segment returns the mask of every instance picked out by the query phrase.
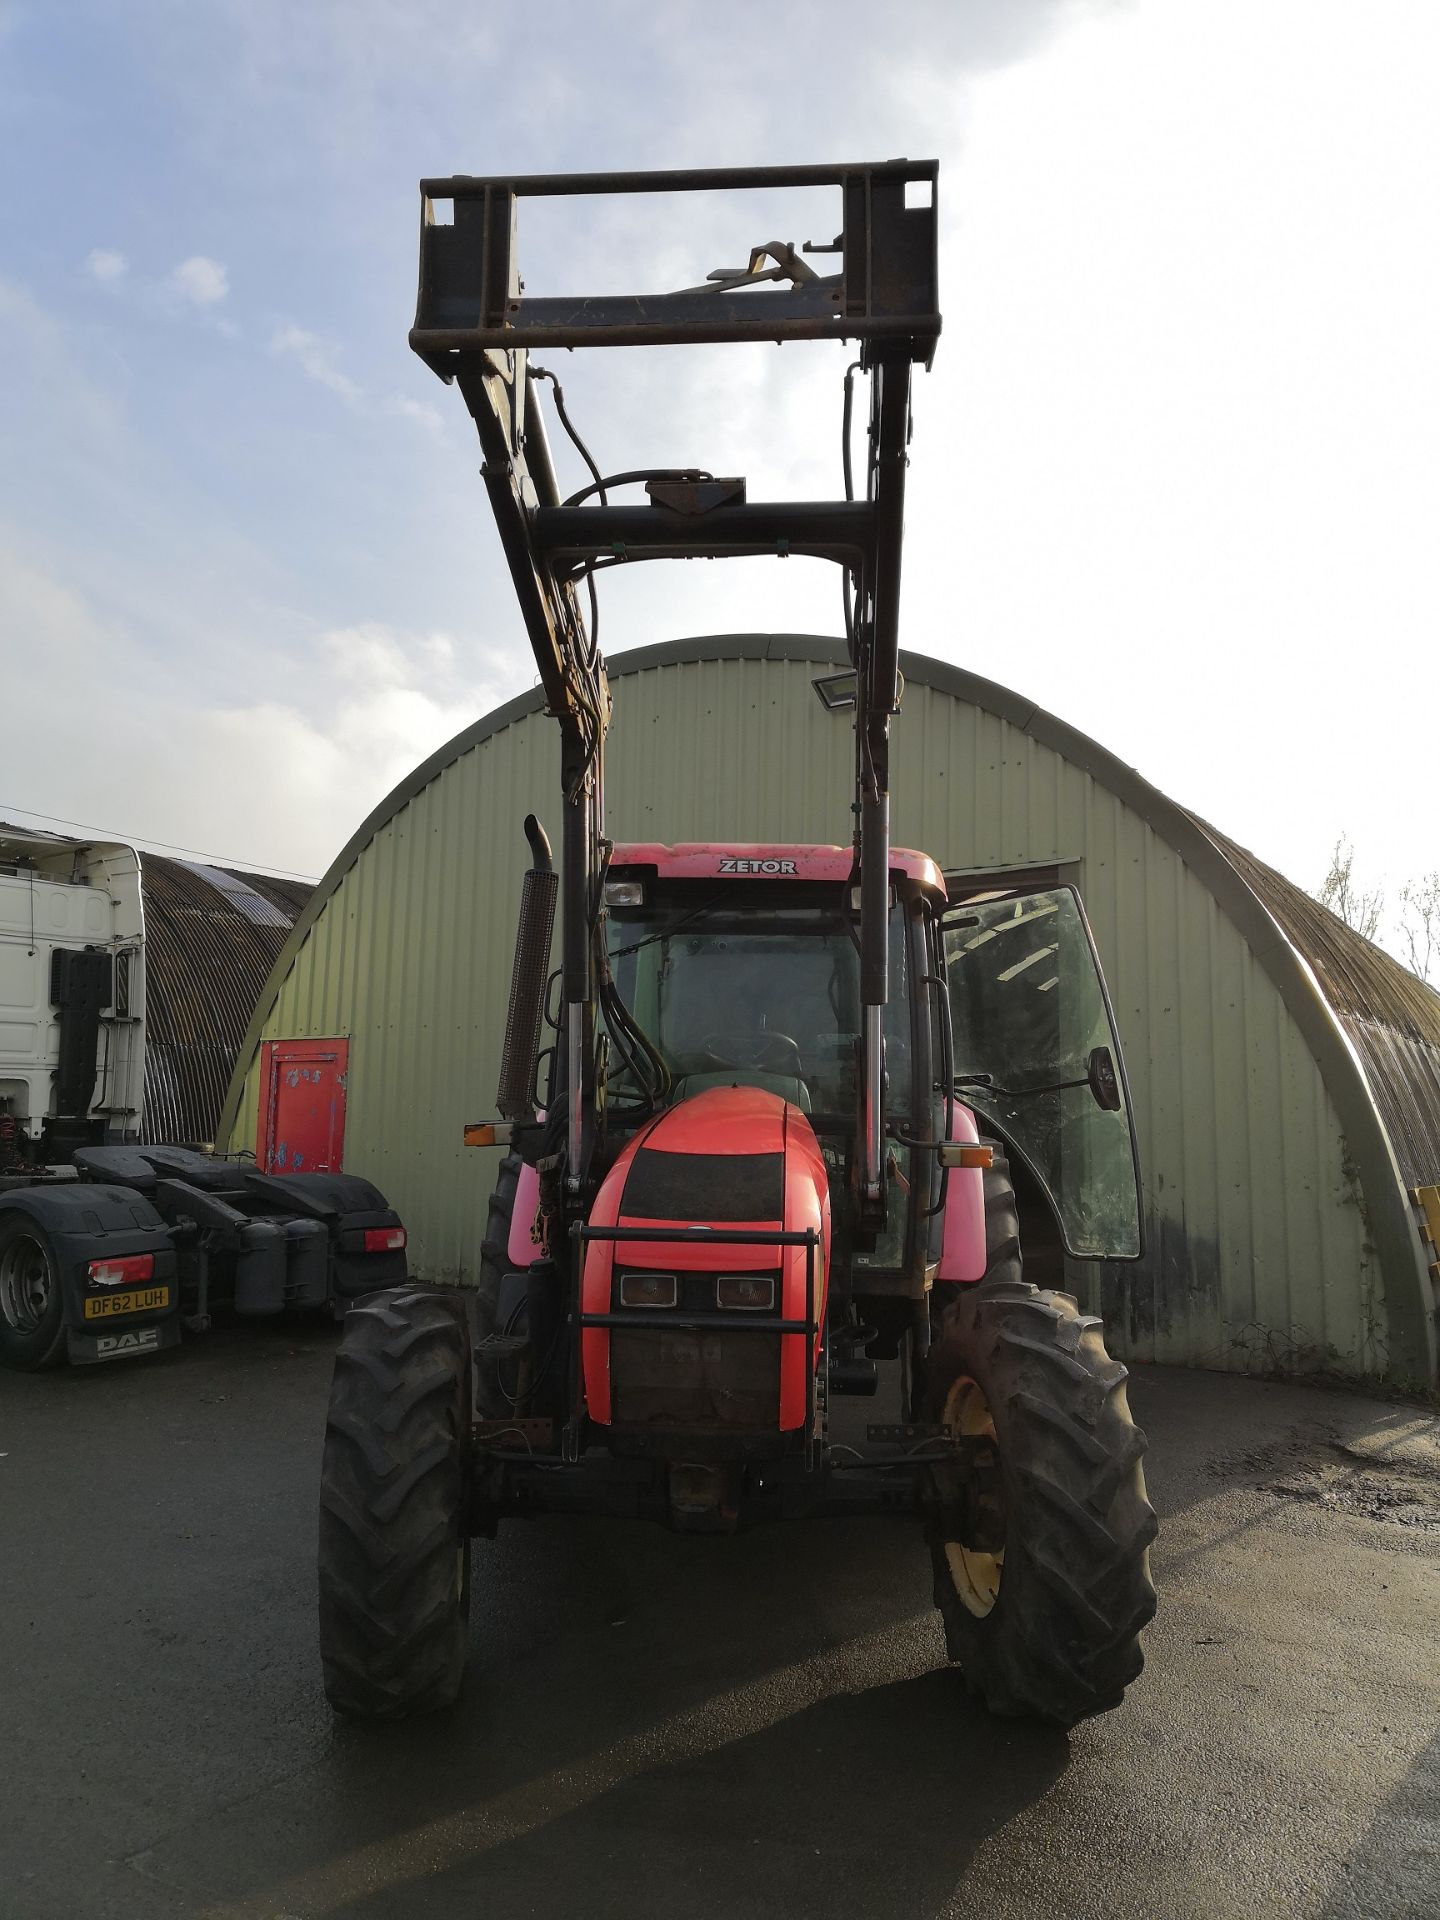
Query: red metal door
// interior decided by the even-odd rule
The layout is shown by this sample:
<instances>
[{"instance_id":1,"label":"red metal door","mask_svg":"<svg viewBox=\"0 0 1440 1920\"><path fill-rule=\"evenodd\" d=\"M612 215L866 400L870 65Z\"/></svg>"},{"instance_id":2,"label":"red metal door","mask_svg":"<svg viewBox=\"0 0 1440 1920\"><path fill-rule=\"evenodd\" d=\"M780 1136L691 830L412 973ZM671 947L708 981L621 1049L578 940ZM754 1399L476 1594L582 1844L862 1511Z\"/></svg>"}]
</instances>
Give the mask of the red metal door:
<instances>
[{"instance_id":1,"label":"red metal door","mask_svg":"<svg viewBox=\"0 0 1440 1920\"><path fill-rule=\"evenodd\" d=\"M265 1040L261 1053L261 1095L255 1154L261 1167L271 1173L338 1171L342 1169L348 1068L348 1039Z\"/></svg>"}]
</instances>

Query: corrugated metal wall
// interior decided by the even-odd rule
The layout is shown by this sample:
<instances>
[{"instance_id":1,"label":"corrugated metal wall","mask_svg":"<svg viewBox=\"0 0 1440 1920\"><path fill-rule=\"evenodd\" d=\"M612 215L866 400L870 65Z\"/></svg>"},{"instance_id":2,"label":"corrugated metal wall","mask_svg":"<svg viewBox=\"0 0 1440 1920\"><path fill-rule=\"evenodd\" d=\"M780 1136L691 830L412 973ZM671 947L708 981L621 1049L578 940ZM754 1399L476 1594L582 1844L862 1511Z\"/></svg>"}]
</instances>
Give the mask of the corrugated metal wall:
<instances>
[{"instance_id":1,"label":"corrugated metal wall","mask_svg":"<svg viewBox=\"0 0 1440 1920\"><path fill-rule=\"evenodd\" d=\"M1128 1059L1147 1185L1150 1249L1139 1268L1072 1268L1071 1285L1105 1311L1116 1348L1138 1357L1240 1369L1384 1370L1388 1334L1383 1282L1339 1120L1317 1064L1274 984L1211 892L1141 817L1089 772L1012 721L912 679L894 738L895 841L925 848L952 870L1075 861L1114 997ZM534 713L472 747L377 831L319 914L262 1028L265 1037L347 1035L352 1040L346 1163L379 1183L409 1223L415 1268L436 1280L475 1273L495 1158L460 1146L462 1124L492 1115L524 845L519 824L527 808L554 819L559 760L554 723ZM822 711L809 680L834 663L703 658L619 676L607 808L616 839L844 839L852 774L849 720ZM253 1145L257 1094L253 1061L229 1143Z\"/></svg>"}]
</instances>

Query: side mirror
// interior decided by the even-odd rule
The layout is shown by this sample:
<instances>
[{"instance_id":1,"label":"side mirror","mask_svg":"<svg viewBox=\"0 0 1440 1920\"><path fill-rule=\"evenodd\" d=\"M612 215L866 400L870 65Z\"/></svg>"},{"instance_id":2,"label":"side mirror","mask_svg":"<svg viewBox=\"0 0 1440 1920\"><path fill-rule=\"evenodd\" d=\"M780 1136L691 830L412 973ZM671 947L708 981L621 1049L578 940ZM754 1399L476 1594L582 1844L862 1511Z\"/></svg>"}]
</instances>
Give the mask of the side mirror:
<instances>
[{"instance_id":1,"label":"side mirror","mask_svg":"<svg viewBox=\"0 0 1440 1920\"><path fill-rule=\"evenodd\" d=\"M1121 1107L1121 1097L1118 1077L1113 1058L1107 1046L1098 1046L1089 1053L1086 1080L1096 1104L1104 1111L1117 1112Z\"/></svg>"}]
</instances>

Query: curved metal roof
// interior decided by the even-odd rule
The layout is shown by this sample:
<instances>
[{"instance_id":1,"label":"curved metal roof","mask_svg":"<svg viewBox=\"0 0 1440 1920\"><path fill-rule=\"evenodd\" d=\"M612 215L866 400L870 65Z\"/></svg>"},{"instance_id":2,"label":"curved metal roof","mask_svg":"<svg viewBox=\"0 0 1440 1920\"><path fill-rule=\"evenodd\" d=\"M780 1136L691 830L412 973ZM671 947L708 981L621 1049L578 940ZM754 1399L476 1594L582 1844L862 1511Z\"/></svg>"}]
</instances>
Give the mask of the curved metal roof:
<instances>
[{"instance_id":1,"label":"curved metal roof","mask_svg":"<svg viewBox=\"0 0 1440 1920\"><path fill-rule=\"evenodd\" d=\"M1433 1183L1440 1175L1440 994L1259 858L1211 828L1206 828L1270 910L1317 977L1324 995L1363 1063L1374 1099L1383 1117L1403 1180L1408 1187Z\"/></svg>"},{"instance_id":2,"label":"curved metal roof","mask_svg":"<svg viewBox=\"0 0 1440 1920\"><path fill-rule=\"evenodd\" d=\"M1404 1050L1388 1043L1400 992L1386 970L1360 964L1351 941L1312 923L1297 889L1197 819L1097 742L1023 696L972 672L923 655L904 652L900 661L907 683L927 685L1002 719L1085 772L1166 841L1216 899L1273 983L1322 1072L1367 1199L1369 1232L1390 1283L1390 1315L1409 1352L1429 1356L1430 1375L1435 1372L1436 1330L1429 1274L1390 1129L1423 1143L1424 1128L1407 1113L1425 1081L1402 1070ZM499 731L544 708L543 693L535 687L474 722L413 771L365 819L317 886L276 958L239 1051L216 1137L229 1131L239 1106L247 1064L297 954L326 903L376 834L449 766ZM630 651L608 660L612 680L654 668L705 660L847 661L841 641L794 634L701 636ZM1361 1048L1346 1020L1360 1030L1373 1021L1387 1039Z\"/></svg>"},{"instance_id":3,"label":"curved metal roof","mask_svg":"<svg viewBox=\"0 0 1440 1920\"><path fill-rule=\"evenodd\" d=\"M301 883L142 853L140 859L146 946L146 1034L143 1131L150 1143L206 1142L215 1138L222 1104L257 1001L287 942L294 920L313 889Z\"/></svg>"}]
</instances>

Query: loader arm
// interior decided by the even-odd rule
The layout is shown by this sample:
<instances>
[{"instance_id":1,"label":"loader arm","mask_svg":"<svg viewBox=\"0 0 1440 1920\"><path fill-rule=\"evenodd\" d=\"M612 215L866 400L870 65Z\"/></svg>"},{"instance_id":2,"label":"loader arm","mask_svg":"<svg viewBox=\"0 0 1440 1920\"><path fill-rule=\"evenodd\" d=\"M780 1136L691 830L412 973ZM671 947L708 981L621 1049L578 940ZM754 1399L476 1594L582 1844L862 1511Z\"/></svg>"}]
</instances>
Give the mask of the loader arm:
<instances>
[{"instance_id":1,"label":"loader arm","mask_svg":"<svg viewBox=\"0 0 1440 1920\"><path fill-rule=\"evenodd\" d=\"M847 631L855 677L854 853L860 891L862 1050L856 1196L862 1223L885 1217L883 1014L888 995L889 724L898 702L899 609L911 366L930 363L940 329L936 272L937 162L896 160L876 164L510 177L457 176L423 181L418 306L409 344L443 380L458 382L481 438L485 482L548 704L562 731L563 826L561 856L563 995L567 1010L567 1187L578 1196L585 1177L587 1118L594 1110L596 988L593 931L604 855L604 744L610 709L604 663L582 610L580 588L593 594L595 567L659 558L805 554L838 564L846 576ZM586 453L595 485L561 500L538 394L543 372L529 361L533 349L853 339L871 388L868 473L864 499L750 502L744 482L677 470L650 478L647 505L610 504L609 485ZM537 297L524 291L517 257L517 210L527 198L836 187L843 221L836 240L802 249L834 260L833 272L811 270L791 243L737 237L749 266L696 272L697 283L675 292ZM574 435L556 385L561 424Z\"/></svg>"}]
</instances>

